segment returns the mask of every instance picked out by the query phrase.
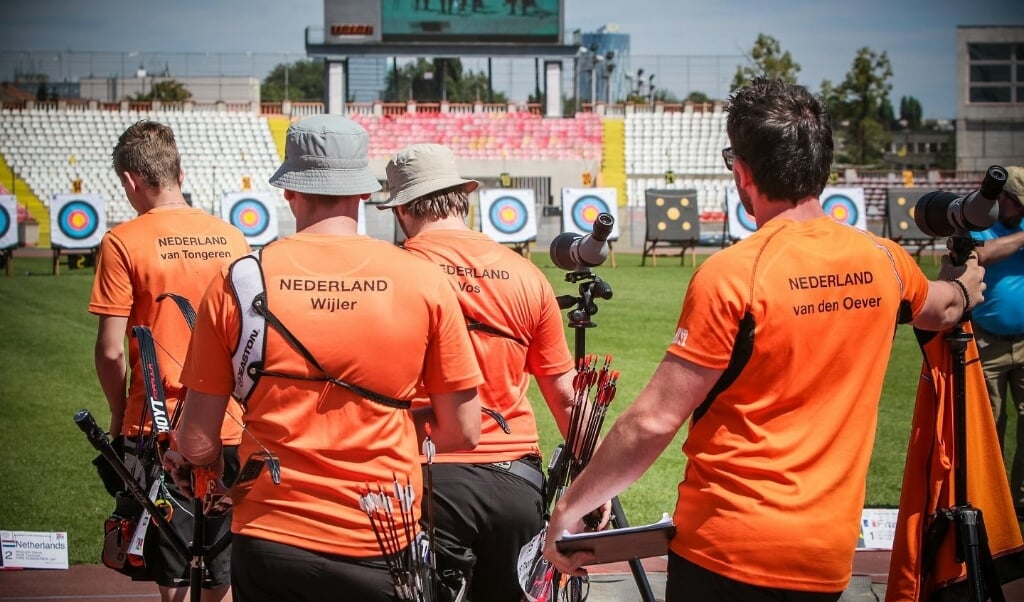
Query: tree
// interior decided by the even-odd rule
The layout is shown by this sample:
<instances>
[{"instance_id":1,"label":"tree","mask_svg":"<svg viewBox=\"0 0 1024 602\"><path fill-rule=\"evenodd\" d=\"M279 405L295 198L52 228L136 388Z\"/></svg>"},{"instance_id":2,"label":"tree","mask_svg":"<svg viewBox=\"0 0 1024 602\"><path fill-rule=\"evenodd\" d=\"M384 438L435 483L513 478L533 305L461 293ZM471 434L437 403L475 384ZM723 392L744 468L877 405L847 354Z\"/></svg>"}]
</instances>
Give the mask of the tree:
<instances>
[{"instance_id":1,"label":"tree","mask_svg":"<svg viewBox=\"0 0 1024 602\"><path fill-rule=\"evenodd\" d=\"M261 86L261 100L267 102L279 102L285 100L310 101L325 101L325 82L324 61L320 59L310 59L300 60L290 64L285 63L279 64L267 75Z\"/></svg>"},{"instance_id":2,"label":"tree","mask_svg":"<svg viewBox=\"0 0 1024 602\"><path fill-rule=\"evenodd\" d=\"M917 98L904 96L900 102L900 120L903 126L913 131L921 129L922 124L923 110L921 105Z\"/></svg>"},{"instance_id":3,"label":"tree","mask_svg":"<svg viewBox=\"0 0 1024 602\"><path fill-rule=\"evenodd\" d=\"M507 97L490 89L486 73L464 72L460 59L436 59L432 61L424 58L419 58L414 62L391 68L387 75L387 83L383 100L387 102L404 102L411 99L422 102L438 102L442 100L465 103L479 101L507 103Z\"/></svg>"},{"instance_id":4,"label":"tree","mask_svg":"<svg viewBox=\"0 0 1024 602\"><path fill-rule=\"evenodd\" d=\"M687 96L685 100L692 103L697 104L701 104L710 103L711 99L706 93L699 91L693 91Z\"/></svg>"},{"instance_id":5,"label":"tree","mask_svg":"<svg viewBox=\"0 0 1024 602\"><path fill-rule=\"evenodd\" d=\"M891 87L889 81L894 75L886 52L877 53L863 46L857 52L851 68L843 82L837 88L827 80L822 83L822 94L833 116L834 122L845 135L853 154L842 158L864 166L880 159L889 140L889 134L880 118Z\"/></svg>"},{"instance_id":6,"label":"tree","mask_svg":"<svg viewBox=\"0 0 1024 602\"><path fill-rule=\"evenodd\" d=\"M150 92L146 93L137 93L134 100L141 101L151 101L155 100L163 102L181 102L192 98L192 94L185 88L183 84L175 80L162 80L154 84Z\"/></svg>"},{"instance_id":7,"label":"tree","mask_svg":"<svg viewBox=\"0 0 1024 602\"><path fill-rule=\"evenodd\" d=\"M799 64L793 61L791 54L787 51L782 53L780 42L773 37L762 33L757 38L751 50L744 54L749 64L738 66L731 85L732 91L750 84L754 78L762 76L773 79L781 79L790 83L797 83L797 74L801 68Z\"/></svg>"}]
</instances>

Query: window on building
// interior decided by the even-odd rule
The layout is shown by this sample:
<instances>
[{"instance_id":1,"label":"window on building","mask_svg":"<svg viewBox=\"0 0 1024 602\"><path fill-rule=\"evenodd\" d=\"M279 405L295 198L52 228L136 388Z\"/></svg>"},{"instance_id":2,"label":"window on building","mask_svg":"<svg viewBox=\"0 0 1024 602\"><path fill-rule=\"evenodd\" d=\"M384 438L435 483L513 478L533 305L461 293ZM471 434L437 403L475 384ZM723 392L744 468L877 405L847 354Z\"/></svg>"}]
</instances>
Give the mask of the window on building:
<instances>
[{"instance_id":1,"label":"window on building","mask_svg":"<svg viewBox=\"0 0 1024 602\"><path fill-rule=\"evenodd\" d=\"M1024 44L977 43L968 45L969 67L969 103L1024 103Z\"/></svg>"}]
</instances>

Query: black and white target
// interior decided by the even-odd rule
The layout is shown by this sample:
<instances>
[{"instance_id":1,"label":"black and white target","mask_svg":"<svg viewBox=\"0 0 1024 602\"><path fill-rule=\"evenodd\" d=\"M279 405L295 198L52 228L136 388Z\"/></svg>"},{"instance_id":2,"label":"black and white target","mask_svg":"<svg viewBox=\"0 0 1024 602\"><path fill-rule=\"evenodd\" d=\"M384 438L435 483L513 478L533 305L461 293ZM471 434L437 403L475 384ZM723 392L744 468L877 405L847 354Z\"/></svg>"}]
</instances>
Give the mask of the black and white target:
<instances>
[{"instance_id":1,"label":"black and white target","mask_svg":"<svg viewBox=\"0 0 1024 602\"><path fill-rule=\"evenodd\" d=\"M11 248L18 245L17 214L17 205L16 198L12 195L0 195L0 250Z\"/></svg>"},{"instance_id":2,"label":"black and white target","mask_svg":"<svg viewBox=\"0 0 1024 602\"><path fill-rule=\"evenodd\" d=\"M105 201L101 195L75 195L53 195L50 204L51 246L66 249L92 249L98 247L107 229L105 210Z\"/></svg>"},{"instance_id":3,"label":"black and white target","mask_svg":"<svg viewBox=\"0 0 1024 602\"><path fill-rule=\"evenodd\" d=\"M221 216L242 232L250 246L264 246L279 237L275 192L236 192L224 194L221 204Z\"/></svg>"},{"instance_id":4,"label":"black and white target","mask_svg":"<svg viewBox=\"0 0 1024 602\"><path fill-rule=\"evenodd\" d=\"M613 188L562 188L562 226L563 232L571 232L582 235L590 234L593 229L593 224L599 214L608 212L615 219L609 240L617 240L619 236L619 224L617 206L617 190Z\"/></svg>"},{"instance_id":5,"label":"black and white target","mask_svg":"<svg viewBox=\"0 0 1024 602\"><path fill-rule=\"evenodd\" d=\"M503 243L520 243L536 240L537 232L535 193L533 189L516 189L496 188L479 190L481 231L496 241Z\"/></svg>"},{"instance_id":6,"label":"black and white target","mask_svg":"<svg viewBox=\"0 0 1024 602\"><path fill-rule=\"evenodd\" d=\"M840 188L826 187L819 198L825 213L837 221L863 230L867 229L864 194L863 188Z\"/></svg>"}]
</instances>

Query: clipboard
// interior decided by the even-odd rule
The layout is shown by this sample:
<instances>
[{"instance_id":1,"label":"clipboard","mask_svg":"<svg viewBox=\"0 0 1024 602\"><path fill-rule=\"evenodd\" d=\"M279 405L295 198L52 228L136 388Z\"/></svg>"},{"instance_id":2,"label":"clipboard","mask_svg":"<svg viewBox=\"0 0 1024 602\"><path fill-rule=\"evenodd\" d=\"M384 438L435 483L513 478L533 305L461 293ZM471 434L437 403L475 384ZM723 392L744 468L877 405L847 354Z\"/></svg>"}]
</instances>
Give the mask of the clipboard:
<instances>
[{"instance_id":1,"label":"clipboard","mask_svg":"<svg viewBox=\"0 0 1024 602\"><path fill-rule=\"evenodd\" d=\"M593 554L593 558L584 564L585 566L615 562L628 561L651 557L665 556L668 552L668 544L675 533L675 527L666 513L661 521L648 525L574 534L566 534L554 543L559 552L563 554L585 551Z\"/></svg>"}]
</instances>

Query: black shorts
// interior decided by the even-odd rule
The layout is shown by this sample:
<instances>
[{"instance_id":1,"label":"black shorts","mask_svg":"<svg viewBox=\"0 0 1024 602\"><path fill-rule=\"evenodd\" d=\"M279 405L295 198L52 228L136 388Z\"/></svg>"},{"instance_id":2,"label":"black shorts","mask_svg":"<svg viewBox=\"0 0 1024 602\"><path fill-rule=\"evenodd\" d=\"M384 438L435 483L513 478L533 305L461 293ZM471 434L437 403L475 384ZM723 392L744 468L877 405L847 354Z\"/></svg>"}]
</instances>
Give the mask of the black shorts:
<instances>
[{"instance_id":1,"label":"black shorts","mask_svg":"<svg viewBox=\"0 0 1024 602\"><path fill-rule=\"evenodd\" d=\"M190 559L182 558L154 521L148 528L143 551L143 556L152 578L158 585L166 587L188 587L190 574ZM204 561L203 588L213 588L228 585L230 581L231 531L231 512L224 516L206 519L204 547L215 553ZM188 545L193 539L194 522L192 517L193 505L191 500L182 496L168 474L164 488L159 496L169 501L173 508L170 523L173 531ZM237 446L225 446L223 450L225 466L224 482L229 485L235 480L239 467Z\"/></svg>"},{"instance_id":2,"label":"black shorts","mask_svg":"<svg viewBox=\"0 0 1024 602\"><path fill-rule=\"evenodd\" d=\"M792 602L837 602L844 592L824 593L799 591L760 587L733 580L699 566L670 551L668 557L668 568L665 601L670 602L678 602L691 600L705 602L728 602L739 600L746 602L775 602L781 600Z\"/></svg>"},{"instance_id":3,"label":"black shorts","mask_svg":"<svg viewBox=\"0 0 1024 602\"><path fill-rule=\"evenodd\" d=\"M236 534L233 541L232 566L232 596L235 602L275 602L288 601L317 602L323 600L357 600L361 602L393 602L396 598L394 582L382 558L359 559L321 553L270 541Z\"/></svg>"},{"instance_id":4,"label":"black shorts","mask_svg":"<svg viewBox=\"0 0 1024 602\"><path fill-rule=\"evenodd\" d=\"M518 557L522 547L541 531L544 525L544 509L541 491L525 479L506 471L484 464L436 463L432 465L434 524L436 535L438 569L443 573L449 570L471 571L470 599L476 601L499 602L519 602L523 595L517 574ZM431 505L424 501L423 512L427 513ZM536 464L537 475L542 475L539 460ZM429 523L425 516L424 525Z\"/></svg>"}]
</instances>

